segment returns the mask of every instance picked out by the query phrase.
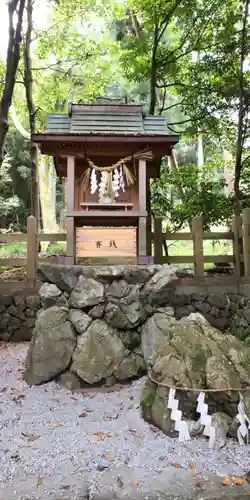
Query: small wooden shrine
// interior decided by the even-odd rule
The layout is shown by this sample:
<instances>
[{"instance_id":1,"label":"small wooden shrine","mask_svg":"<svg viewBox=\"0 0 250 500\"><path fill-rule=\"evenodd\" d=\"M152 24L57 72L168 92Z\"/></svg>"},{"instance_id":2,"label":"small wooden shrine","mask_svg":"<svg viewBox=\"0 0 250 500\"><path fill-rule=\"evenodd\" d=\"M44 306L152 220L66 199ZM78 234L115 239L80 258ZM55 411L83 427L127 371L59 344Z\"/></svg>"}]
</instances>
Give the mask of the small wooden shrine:
<instances>
[{"instance_id":1,"label":"small wooden shrine","mask_svg":"<svg viewBox=\"0 0 250 500\"><path fill-rule=\"evenodd\" d=\"M69 106L68 114L49 114L46 133L33 135L33 139L40 147L41 153L53 156L58 176L64 180L67 193L66 213L67 229L67 263L74 263L77 257L135 257L139 263L149 263L151 254L151 226L150 179L159 176L161 157L169 155L179 136L169 133L164 117L145 115L142 106L113 104L105 105L74 104Z\"/></svg>"}]
</instances>

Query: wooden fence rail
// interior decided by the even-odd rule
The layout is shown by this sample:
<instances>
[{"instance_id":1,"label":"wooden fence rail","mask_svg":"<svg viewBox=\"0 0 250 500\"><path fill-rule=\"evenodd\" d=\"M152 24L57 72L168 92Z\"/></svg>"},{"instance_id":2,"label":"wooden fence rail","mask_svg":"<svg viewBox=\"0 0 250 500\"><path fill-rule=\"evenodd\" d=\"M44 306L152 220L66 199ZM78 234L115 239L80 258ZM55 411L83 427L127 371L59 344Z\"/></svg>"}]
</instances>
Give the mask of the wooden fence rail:
<instances>
[{"instance_id":1,"label":"wooden fence rail","mask_svg":"<svg viewBox=\"0 0 250 500\"><path fill-rule=\"evenodd\" d=\"M204 277L204 264L209 263L232 263L234 267L234 274L237 279L243 276L250 277L250 207L244 210L242 217L233 217L231 226L232 230L225 232L203 232L203 226L202 217L195 217L192 221L191 232L179 232L175 233L163 232L162 227L162 219L154 218L154 232L152 232L152 240L154 247L154 258L156 263L194 264L195 274L196 277ZM45 262L49 259L39 258L38 246L39 242L63 242L67 240L66 233L54 233L46 234L38 233L36 218L30 215L27 222L27 233L5 234L0 234L0 244L22 242L27 242L27 252L26 257L10 258L0 258L0 266L19 267L27 267L27 285L31 287L35 285L36 281L36 272L38 263ZM207 240L217 241L224 240L232 242L232 253L228 255L204 255L204 241ZM167 248L168 250L167 242L172 242L175 241L193 241L193 255L180 256L174 255L168 255ZM58 258L52 263L58 263Z\"/></svg>"},{"instance_id":2,"label":"wooden fence rail","mask_svg":"<svg viewBox=\"0 0 250 500\"><path fill-rule=\"evenodd\" d=\"M38 233L37 228L37 222L35 217L29 216L27 222L27 233L3 234L0 235L0 244L6 243L6 244L19 242L18 243L26 242L27 246L26 257L0 258L0 266L13 267L27 267L27 285L32 288L36 282L36 272L38 263L44 262L48 262L48 260L44 258L40 258L38 254L38 244L41 242L57 242L66 241L67 237L66 233L47 233L49 234Z\"/></svg>"},{"instance_id":3,"label":"wooden fence rail","mask_svg":"<svg viewBox=\"0 0 250 500\"><path fill-rule=\"evenodd\" d=\"M204 232L202 217L195 217L192 221L191 232L176 232L178 233L163 232L161 219L156 218L154 222L154 231L152 234L152 239L154 243L154 253L156 263L194 264L195 274L196 277L205 277L204 264L209 263L232 263L234 267L234 275L238 278L241 276L250 277L250 207L244 210L242 217L238 216L234 216L232 220L232 231L222 232ZM223 240L232 241L232 253L227 255L204 255L204 240L218 241ZM165 247L165 254L168 247L167 244L168 241L193 241L193 255L180 256L168 255L164 255L163 250Z\"/></svg>"}]
</instances>

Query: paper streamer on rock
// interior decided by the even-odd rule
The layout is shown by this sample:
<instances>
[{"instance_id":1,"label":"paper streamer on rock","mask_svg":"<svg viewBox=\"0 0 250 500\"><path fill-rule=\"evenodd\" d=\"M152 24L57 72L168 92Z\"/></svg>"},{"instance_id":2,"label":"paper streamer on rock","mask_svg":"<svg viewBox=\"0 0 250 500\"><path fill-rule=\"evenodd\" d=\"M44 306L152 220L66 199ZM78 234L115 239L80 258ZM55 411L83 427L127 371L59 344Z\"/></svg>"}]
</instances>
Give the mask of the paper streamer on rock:
<instances>
[{"instance_id":1,"label":"paper streamer on rock","mask_svg":"<svg viewBox=\"0 0 250 500\"><path fill-rule=\"evenodd\" d=\"M182 419L182 411L178 410L179 401L175 398L175 394L176 390L171 388L169 391L168 404L168 408L172 410L170 418L175 422L175 430L179 432L179 434L178 438L179 442L184 442L191 439L188 429L187 423L183 420Z\"/></svg>"},{"instance_id":2,"label":"paper streamer on rock","mask_svg":"<svg viewBox=\"0 0 250 500\"><path fill-rule=\"evenodd\" d=\"M245 440L246 436L248 439L248 435L250 427L250 421L246 414L245 406L243 400L241 393L240 396L240 400L238 406L238 413L236 417L237 421L241 424L240 425L237 431L237 437L240 445L244 445L245 444Z\"/></svg>"},{"instance_id":3,"label":"paper streamer on rock","mask_svg":"<svg viewBox=\"0 0 250 500\"><path fill-rule=\"evenodd\" d=\"M200 417L201 425L204 425L205 427L203 434L209 437L209 447L213 449L215 442L215 427L212 426L212 416L208 414L208 406L205 402L205 394L204 392L200 392L200 393L197 400L198 401L197 408L197 413L200 413Z\"/></svg>"}]
</instances>

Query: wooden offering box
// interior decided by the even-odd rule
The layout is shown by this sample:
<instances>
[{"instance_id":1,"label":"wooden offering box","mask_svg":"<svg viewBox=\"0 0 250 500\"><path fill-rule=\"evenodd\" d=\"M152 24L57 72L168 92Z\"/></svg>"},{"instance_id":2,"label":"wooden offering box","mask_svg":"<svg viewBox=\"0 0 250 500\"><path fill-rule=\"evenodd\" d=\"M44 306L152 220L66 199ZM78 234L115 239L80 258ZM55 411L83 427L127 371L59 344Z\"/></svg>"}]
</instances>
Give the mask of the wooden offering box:
<instances>
[{"instance_id":1,"label":"wooden offering box","mask_svg":"<svg viewBox=\"0 0 250 500\"><path fill-rule=\"evenodd\" d=\"M76 257L135 257L137 253L136 228L126 227L85 227L76 229Z\"/></svg>"}]
</instances>

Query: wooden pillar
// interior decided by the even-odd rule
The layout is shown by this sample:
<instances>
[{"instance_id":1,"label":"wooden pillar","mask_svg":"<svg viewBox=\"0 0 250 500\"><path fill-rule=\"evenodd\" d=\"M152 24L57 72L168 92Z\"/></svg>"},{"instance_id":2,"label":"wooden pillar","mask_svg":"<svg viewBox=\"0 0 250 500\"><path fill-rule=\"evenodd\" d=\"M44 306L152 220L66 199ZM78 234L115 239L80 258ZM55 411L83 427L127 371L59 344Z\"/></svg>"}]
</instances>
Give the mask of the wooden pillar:
<instances>
[{"instance_id":1,"label":"wooden pillar","mask_svg":"<svg viewBox=\"0 0 250 500\"><path fill-rule=\"evenodd\" d=\"M147 188L146 197L147 217L147 255L150 256L152 255L152 217L151 210L150 183L150 179L151 178L147 177Z\"/></svg>"},{"instance_id":2,"label":"wooden pillar","mask_svg":"<svg viewBox=\"0 0 250 500\"><path fill-rule=\"evenodd\" d=\"M73 213L75 206L75 158L71 156L67 158L67 195L66 193L67 199L67 219L66 223L67 233L67 263L74 264L75 260L75 236L74 217L70 216L69 218L68 213Z\"/></svg>"},{"instance_id":3,"label":"wooden pillar","mask_svg":"<svg viewBox=\"0 0 250 500\"><path fill-rule=\"evenodd\" d=\"M147 205L146 201L147 193L147 185L146 164L146 160L140 158L139 163L138 175L139 187L139 212L146 212ZM138 235L138 263L142 263L146 260L145 258L147 255L147 218L144 214L144 216L139 216Z\"/></svg>"}]
</instances>

